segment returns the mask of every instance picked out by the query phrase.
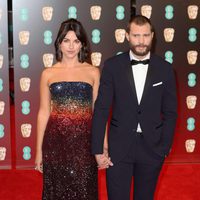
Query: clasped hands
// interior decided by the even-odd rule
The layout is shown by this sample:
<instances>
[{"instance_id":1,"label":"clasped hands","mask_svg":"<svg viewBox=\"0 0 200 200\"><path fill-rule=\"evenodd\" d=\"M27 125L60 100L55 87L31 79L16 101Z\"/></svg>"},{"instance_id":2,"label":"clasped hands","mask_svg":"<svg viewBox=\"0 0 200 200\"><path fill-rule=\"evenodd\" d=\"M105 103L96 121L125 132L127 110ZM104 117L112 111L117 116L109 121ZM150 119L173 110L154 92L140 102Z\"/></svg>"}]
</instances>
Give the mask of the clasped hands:
<instances>
[{"instance_id":1,"label":"clasped hands","mask_svg":"<svg viewBox=\"0 0 200 200\"><path fill-rule=\"evenodd\" d=\"M97 164L98 169L105 169L111 167L109 166L113 166L113 164L111 160L111 159L108 154L108 150L104 148L104 150L103 154L96 154L95 156Z\"/></svg>"}]
</instances>

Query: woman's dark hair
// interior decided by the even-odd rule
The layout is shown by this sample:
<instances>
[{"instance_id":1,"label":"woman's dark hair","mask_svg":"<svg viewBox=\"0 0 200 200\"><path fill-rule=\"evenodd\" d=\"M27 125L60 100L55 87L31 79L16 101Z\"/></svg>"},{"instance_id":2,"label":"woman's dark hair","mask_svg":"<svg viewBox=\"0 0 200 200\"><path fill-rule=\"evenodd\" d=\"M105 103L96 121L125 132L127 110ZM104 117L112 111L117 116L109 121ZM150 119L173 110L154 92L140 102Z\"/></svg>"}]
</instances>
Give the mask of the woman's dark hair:
<instances>
[{"instance_id":1,"label":"woman's dark hair","mask_svg":"<svg viewBox=\"0 0 200 200\"><path fill-rule=\"evenodd\" d=\"M74 19L69 19L63 22L62 21L60 28L58 32L57 37L54 44L55 46L56 55L56 59L57 61L61 61L63 56L61 51L60 49L60 45L68 32L70 31L74 31L76 35L76 36L81 43L82 45L81 49L78 55L79 62L86 62L84 61L90 62L90 49L89 44L86 33L82 25L78 20Z\"/></svg>"},{"instance_id":2,"label":"woman's dark hair","mask_svg":"<svg viewBox=\"0 0 200 200\"><path fill-rule=\"evenodd\" d=\"M141 26L145 24L149 24L151 29L151 32L154 32L154 29L150 20L146 17L142 15L138 15L131 17L131 19L129 21L126 31L128 34L130 31L130 27L133 22L135 24Z\"/></svg>"}]
</instances>

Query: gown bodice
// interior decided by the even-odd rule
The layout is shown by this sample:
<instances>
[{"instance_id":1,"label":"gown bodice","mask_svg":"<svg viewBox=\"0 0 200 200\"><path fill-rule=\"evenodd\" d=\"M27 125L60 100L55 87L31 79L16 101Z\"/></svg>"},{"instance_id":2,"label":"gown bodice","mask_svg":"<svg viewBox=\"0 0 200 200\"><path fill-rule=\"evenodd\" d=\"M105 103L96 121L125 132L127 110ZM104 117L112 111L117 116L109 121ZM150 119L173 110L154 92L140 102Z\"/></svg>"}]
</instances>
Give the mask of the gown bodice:
<instances>
[{"instance_id":1,"label":"gown bodice","mask_svg":"<svg viewBox=\"0 0 200 200\"><path fill-rule=\"evenodd\" d=\"M89 83L85 82L72 82L63 81L59 82L55 82L49 85L51 96L51 115L66 115L69 117L77 117L77 114L80 118L82 116L86 117L86 116L91 114L92 110L92 87Z\"/></svg>"}]
</instances>

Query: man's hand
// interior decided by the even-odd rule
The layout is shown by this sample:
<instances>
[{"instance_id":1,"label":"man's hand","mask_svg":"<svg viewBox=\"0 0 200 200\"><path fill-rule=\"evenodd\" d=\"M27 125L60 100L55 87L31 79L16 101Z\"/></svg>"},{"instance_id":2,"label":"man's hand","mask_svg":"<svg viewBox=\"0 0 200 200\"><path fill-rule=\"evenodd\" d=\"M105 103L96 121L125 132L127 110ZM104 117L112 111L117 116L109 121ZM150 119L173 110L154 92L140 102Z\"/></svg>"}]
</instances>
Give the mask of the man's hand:
<instances>
[{"instance_id":1,"label":"man's hand","mask_svg":"<svg viewBox=\"0 0 200 200\"><path fill-rule=\"evenodd\" d=\"M108 153L104 153L102 154L96 154L95 156L97 163L99 169L102 169L109 168L109 166L113 166L113 162L112 164L111 159L112 158L108 157Z\"/></svg>"}]
</instances>

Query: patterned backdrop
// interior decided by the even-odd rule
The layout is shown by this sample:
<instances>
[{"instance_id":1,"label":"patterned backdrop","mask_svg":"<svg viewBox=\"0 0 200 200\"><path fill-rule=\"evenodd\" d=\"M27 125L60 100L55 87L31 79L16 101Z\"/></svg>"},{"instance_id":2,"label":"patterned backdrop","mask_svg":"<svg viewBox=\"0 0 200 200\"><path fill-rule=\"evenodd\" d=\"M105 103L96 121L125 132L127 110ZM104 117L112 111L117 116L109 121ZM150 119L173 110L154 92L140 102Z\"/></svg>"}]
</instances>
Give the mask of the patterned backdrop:
<instances>
[{"instance_id":1,"label":"patterned backdrop","mask_svg":"<svg viewBox=\"0 0 200 200\"><path fill-rule=\"evenodd\" d=\"M199 12L200 6L200 0L194 0L187 1L179 0L167 0L163 1L153 0L150 1L146 0L138 0L136 8L137 12L142 14L150 18L155 27L156 37L156 45L155 52L164 58L169 62L172 63L175 70L177 81L179 105L178 108L178 120L174 142L170 155L167 161L172 162L200 162L200 120L200 106L199 101L200 95L200 85L199 81L200 71L200 61L199 57L200 51L200 16Z\"/></svg>"},{"instance_id":2,"label":"patterned backdrop","mask_svg":"<svg viewBox=\"0 0 200 200\"><path fill-rule=\"evenodd\" d=\"M15 101L16 153L17 157L16 164L16 168L33 167L34 162L36 131L36 119L39 101L39 82L41 71L46 67L50 67L55 63L54 52L54 41L61 22L69 18L76 18L81 21L86 29L91 44L92 52L92 64L101 67L105 59L115 54L125 51L128 46L125 40L125 34L124 30L130 15L130 1L125 1L89 0L82 2L74 0L37 0L31 1L19 0L13 2L13 35L14 61ZM176 73L179 103L178 110L178 121L174 141L170 155L167 159L168 162L200 162L200 148L199 144L200 138L200 115L199 94L200 88L199 83L200 69L199 50L200 44L199 40L200 36L200 16L199 12L200 6L200 0L194 0L187 1L179 0L154 0L150 1L146 0L138 0L136 3L136 12L141 13L151 19L155 27L156 33L154 51L169 62L172 63ZM10 129L8 74L8 46L7 6L5 1L0 1L0 168L10 168L11 162ZM4 104L4 113L1 110Z\"/></svg>"},{"instance_id":3,"label":"patterned backdrop","mask_svg":"<svg viewBox=\"0 0 200 200\"><path fill-rule=\"evenodd\" d=\"M20 0L16 1L13 1L13 18L14 48L14 64L15 86L16 132L17 162L16 161L17 168L24 167L30 167L34 165L36 129L36 119L39 101L39 82L41 71L46 67L51 67L55 61L54 52L54 42L61 22L69 18L76 18L82 22L87 32L89 40L91 44L92 52L91 56L93 65L101 67L103 62L105 59L126 49L125 40L125 28L130 15L130 2L126 1L109 1L105 0L99 1L89 0L82 2L74 0L61 0L57 1L53 0L35 0L30 3L30 1L24 0Z\"/></svg>"},{"instance_id":4,"label":"patterned backdrop","mask_svg":"<svg viewBox=\"0 0 200 200\"><path fill-rule=\"evenodd\" d=\"M7 1L0 1L0 169L5 168L11 168L11 154L10 133L10 111L9 92L9 75L8 48L8 28L7 7Z\"/></svg>"}]
</instances>

